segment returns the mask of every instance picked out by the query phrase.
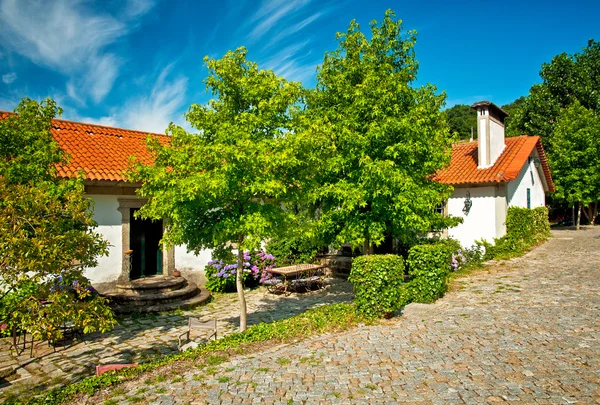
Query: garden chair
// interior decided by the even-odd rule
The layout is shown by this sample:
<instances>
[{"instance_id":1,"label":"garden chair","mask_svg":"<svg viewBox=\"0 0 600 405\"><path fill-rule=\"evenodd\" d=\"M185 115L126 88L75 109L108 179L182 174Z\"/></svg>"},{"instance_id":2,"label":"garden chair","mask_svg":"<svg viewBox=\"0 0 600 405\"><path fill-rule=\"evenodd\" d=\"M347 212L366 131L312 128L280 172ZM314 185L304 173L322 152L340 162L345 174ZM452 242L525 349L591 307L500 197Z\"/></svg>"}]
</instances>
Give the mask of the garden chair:
<instances>
[{"instance_id":1,"label":"garden chair","mask_svg":"<svg viewBox=\"0 0 600 405\"><path fill-rule=\"evenodd\" d=\"M191 347L197 347L198 344L192 340L192 335L200 331L209 331L210 334L207 339L208 341L212 338L216 340L217 338L217 320L213 319L208 321L202 321L197 318L191 317L188 320L187 330L180 335L178 339L178 349L182 351L186 350ZM185 335L186 339L182 339ZM206 335L206 332L203 334Z\"/></svg>"}]
</instances>

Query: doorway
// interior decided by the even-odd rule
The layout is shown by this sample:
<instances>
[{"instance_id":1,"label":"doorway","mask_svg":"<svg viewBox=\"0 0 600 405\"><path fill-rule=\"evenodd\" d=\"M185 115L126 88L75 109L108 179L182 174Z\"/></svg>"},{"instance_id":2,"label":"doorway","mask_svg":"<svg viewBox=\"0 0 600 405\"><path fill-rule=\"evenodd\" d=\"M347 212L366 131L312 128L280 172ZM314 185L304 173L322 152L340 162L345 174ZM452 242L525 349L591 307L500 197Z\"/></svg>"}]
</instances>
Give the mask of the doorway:
<instances>
[{"instance_id":1,"label":"doorway","mask_svg":"<svg viewBox=\"0 0 600 405\"><path fill-rule=\"evenodd\" d=\"M133 250L131 257L131 263L130 280L157 275L163 274L163 259L162 248L159 243L163 235L163 225L161 220L157 221L135 218L134 213L138 210L135 208L130 208L130 249Z\"/></svg>"}]
</instances>

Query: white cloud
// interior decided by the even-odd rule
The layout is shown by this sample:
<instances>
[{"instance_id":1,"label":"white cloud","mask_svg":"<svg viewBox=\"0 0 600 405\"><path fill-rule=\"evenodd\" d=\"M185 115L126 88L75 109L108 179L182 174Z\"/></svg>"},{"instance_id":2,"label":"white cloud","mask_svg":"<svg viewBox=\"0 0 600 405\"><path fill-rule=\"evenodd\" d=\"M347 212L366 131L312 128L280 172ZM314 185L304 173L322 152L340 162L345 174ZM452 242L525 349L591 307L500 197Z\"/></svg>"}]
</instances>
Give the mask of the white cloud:
<instances>
[{"instance_id":1,"label":"white cloud","mask_svg":"<svg viewBox=\"0 0 600 405\"><path fill-rule=\"evenodd\" d=\"M250 20L253 28L248 35L249 41L254 41L260 38L270 31L275 26L282 21L308 4L312 0L264 0L261 6Z\"/></svg>"},{"instance_id":2,"label":"white cloud","mask_svg":"<svg viewBox=\"0 0 600 405\"><path fill-rule=\"evenodd\" d=\"M280 31L275 35L273 37L267 46L271 46L272 45L280 42L286 38L297 33L310 24L327 13L329 11L321 11L309 16L303 20Z\"/></svg>"},{"instance_id":3,"label":"white cloud","mask_svg":"<svg viewBox=\"0 0 600 405\"><path fill-rule=\"evenodd\" d=\"M183 112L185 105L188 79L183 76L169 78L174 64L170 64L161 71L148 94L132 98L126 101L123 106L116 108L111 115L99 118L77 117L71 118L79 121L126 128L159 133L164 133L171 121L179 125L184 125Z\"/></svg>"},{"instance_id":4,"label":"white cloud","mask_svg":"<svg viewBox=\"0 0 600 405\"><path fill-rule=\"evenodd\" d=\"M130 18L136 18L145 14L149 12L153 8L156 6L156 2L152 0L128 0L125 9L125 15Z\"/></svg>"},{"instance_id":5,"label":"white cloud","mask_svg":"<svg viewBox=\"0 0 600 405\"><path fill-rule=\"evenodd\" d=\"M304 81L314 76L318 61L308 58L311 52L304 49L311 43L310 37L299 43L289 45L271 56L261 66L272 70L277 74L290 81Z\"/></svg>"},{"instance_id":6,"label":"white cloud","mask_svg":"<svg viewBox=\"0 0 600 405\"><path fill-rule=\"evenodd\" d=\"M10 84L14 82L17 78L17 74L14 72L10 72L12 73L9 73L2 75L2 81L6 84Z\"/></svg>"},{"instance_id":7,"label":"white cloud","mask_svg":"<svg viewBox=\"0 0 600 405\"><path fill-rule=\"evenodd\" d=\"M67 93L80 104L90 96L95 103L101 102L111 89L123 62L117 55L106 51L106 47L114 43L129 32L133 25L128 25L107 14L98 14L86 7L89 3L78 0L0 0L0 37L11 50L24 56L37 64L68 75ZM126 19L140 16L149 11L155 3L151 0L129 0L125 9Z\"/></svg>"}]
</instances>

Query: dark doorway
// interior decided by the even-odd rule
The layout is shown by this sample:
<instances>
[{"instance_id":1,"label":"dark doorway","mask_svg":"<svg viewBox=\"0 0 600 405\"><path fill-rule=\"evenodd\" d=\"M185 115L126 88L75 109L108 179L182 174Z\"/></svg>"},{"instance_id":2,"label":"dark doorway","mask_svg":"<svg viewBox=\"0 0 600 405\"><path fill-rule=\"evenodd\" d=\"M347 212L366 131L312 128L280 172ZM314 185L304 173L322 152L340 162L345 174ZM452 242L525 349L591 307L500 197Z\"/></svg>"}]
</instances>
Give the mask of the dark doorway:
<instances>
[{"instance_id":1,"label":"dark doorway","mask_svg":"<svg viewBox=\"0 0 600 405\"><path fill-rule=\"evenodd\" d=\"M162 250L159 245L163 232L163 228L162 221L156 221L136 219L133 214L138 210L132 208L130 215L131 220L130 227L130 249L133 250L130 277L131 280L155 275L162 274L163 270Z\"/></svg>"}]
</instances>

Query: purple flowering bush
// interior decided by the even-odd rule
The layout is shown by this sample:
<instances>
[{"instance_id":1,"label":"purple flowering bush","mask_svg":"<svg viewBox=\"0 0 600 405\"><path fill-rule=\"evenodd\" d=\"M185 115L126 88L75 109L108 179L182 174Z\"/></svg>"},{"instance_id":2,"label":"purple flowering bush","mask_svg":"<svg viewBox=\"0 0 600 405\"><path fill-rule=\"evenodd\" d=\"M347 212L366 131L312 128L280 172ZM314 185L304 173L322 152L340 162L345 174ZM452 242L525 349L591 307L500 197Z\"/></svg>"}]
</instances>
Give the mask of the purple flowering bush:
<instances>
[{"instance_id":1,"label":"purple flowering bush","mask_svg":"<svg viewBox=\"0 0 600 405\"><path fill-rule=\"evenodd\" d=\"M205 271L207 280L206 287L212 292L236 292L236 274L238 270L238 263L227 263L222 259L213 259L206 264ZM276 263L274 256L263 251L253 252L244 251L243 276L244 287L252 288L257 286L269 277L268 271L275 267Z\"/></svg>"}]
</instances>

